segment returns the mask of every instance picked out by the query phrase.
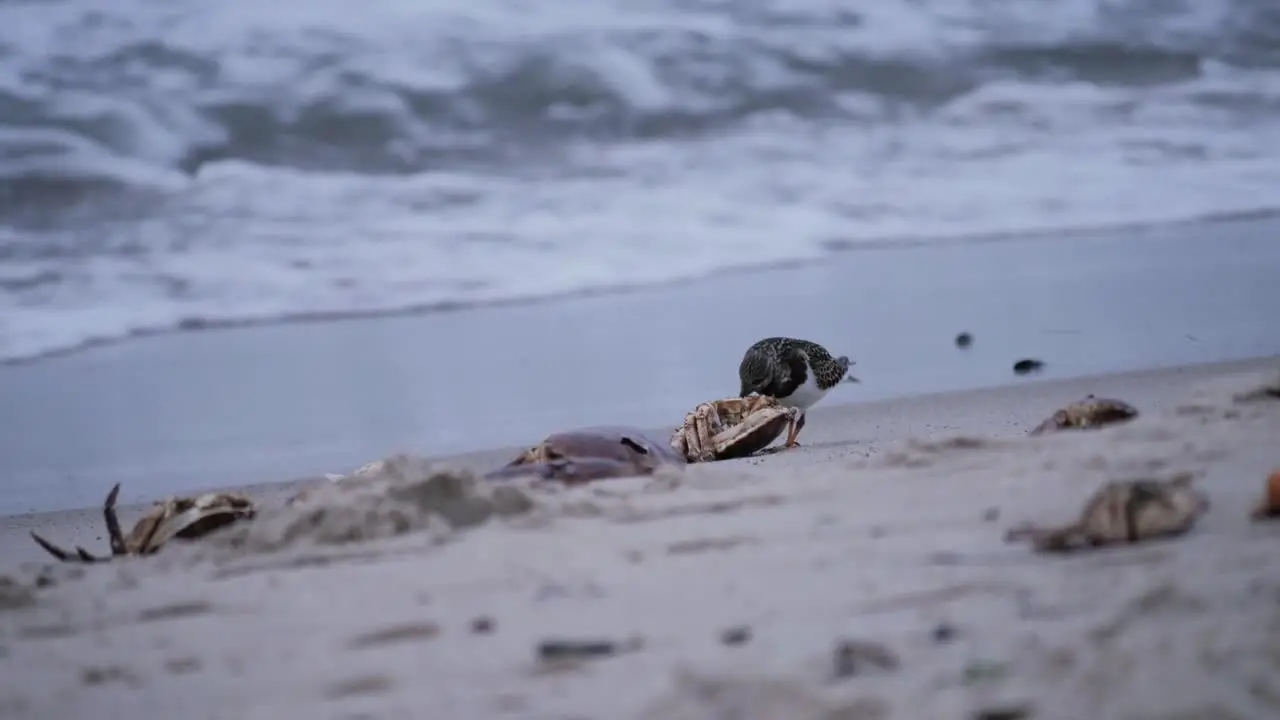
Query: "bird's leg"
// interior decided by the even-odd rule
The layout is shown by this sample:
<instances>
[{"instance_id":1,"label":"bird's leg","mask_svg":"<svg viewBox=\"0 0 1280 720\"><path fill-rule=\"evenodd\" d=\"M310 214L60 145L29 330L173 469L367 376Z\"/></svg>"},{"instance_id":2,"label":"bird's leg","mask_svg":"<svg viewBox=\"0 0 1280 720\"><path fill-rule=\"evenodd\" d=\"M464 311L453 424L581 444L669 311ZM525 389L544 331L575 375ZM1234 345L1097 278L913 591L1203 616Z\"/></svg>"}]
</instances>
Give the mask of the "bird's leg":
<instances>
[{"instance_id":1,"label":"bird's leg","mask_svg":"<svg viewBox=\"0 0 1280 720\"><path fill-rule=\"evenodd\" d=\"M791 422L789 428L788 436L785 447L790 448L801 447L797 440L799 434L805 423L805 415L801 414L799 417Z\"/></svg>"}]
</instances>

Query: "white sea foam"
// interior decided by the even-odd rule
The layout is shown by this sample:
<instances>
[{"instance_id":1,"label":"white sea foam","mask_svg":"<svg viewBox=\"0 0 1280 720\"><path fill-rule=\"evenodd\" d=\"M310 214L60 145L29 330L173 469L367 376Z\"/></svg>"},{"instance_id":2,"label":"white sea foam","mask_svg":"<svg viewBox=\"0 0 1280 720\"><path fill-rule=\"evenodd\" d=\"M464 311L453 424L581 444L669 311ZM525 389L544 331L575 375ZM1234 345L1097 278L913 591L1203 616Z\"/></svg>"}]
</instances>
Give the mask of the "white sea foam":
<instances>
[{"instance_id":1,"label":"white sea foam","mask_svg":"<svg viewBox=\"0 0 1280 720\"><path fill-rule=\"evenodd\" d=\"M335 0L285 7L246 1L73 0L0 4L0 298L0 358L16 358L179 325L480 303L672 281L740 267L819 258L836 248L871 242L1166 222L1280 209L1280 55L1261 40L1280 42L1280 21L1264 0L1211 0L1173 11L1093 1L1070 3L885 0L856 8L837 2L576 2L536 7L497 0L455 5L369 0L356 9Z\"/></svg>"}]
</instances>

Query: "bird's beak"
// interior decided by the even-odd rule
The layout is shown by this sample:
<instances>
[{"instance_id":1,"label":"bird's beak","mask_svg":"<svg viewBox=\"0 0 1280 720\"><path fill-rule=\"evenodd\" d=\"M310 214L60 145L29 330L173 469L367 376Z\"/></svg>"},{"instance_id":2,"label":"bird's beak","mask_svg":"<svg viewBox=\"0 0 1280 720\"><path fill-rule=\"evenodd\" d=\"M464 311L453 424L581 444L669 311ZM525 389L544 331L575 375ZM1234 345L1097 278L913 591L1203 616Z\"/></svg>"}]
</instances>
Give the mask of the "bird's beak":
<instances>
[{"instance_id":1,"label":"bird's beak","mask_svg":"<svg viewBox=\"0 0 1280 720\"><path fill-rule=\"evenodd\" d=\"M860 384L860 380L854 376L848 375L845 380L847 382Z\"/></svg>"}]
</instances>

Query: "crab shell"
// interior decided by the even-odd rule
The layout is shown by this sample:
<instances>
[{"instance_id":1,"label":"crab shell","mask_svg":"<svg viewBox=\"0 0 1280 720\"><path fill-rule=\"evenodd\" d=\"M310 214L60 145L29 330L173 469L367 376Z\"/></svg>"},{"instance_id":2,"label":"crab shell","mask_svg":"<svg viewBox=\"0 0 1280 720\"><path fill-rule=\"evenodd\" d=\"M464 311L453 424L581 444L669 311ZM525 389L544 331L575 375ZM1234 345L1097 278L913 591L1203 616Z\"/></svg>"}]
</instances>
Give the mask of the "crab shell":
<instances>
[{"instance_id":1,"label":"crab shell","mask_svg":"<svg viewBox=\"0 0 1280 720\"><path fill-rule=\"evenodd\" d=\"M1280 469L1269 474L1263 496L1250 516L1258 520L1280 517Z\"/></svg>"},{"instance_id":2,"label":"crab shell","mask_svg":"<svg viewBox=\"0 0 1280 720\"><path fill-rule=\"evenodd\" d=\"M292 506L307 501L319 488L329 484L337 483L341 484L352 483L377 478L392 470L396 465L411 457L407 455L400 454L367 462L349 474L325 473L322 481L309 484L288 497L284 502L285 506Z\"/></svg>"},{"instance_id":3,"label":"crab shell","mask_svg":"<svg viewBox=\"0 0 1280 720\"><path fill-rule=\"evenodd\" d=\"M761 395L750 395L746 397L726 398L699 405L685 417L683 424L675 430L671 438L671 447L692 462L704 462L745 457L764 449L779 436L796 415L796 409L780 407L774 398Z\"/></svg>"},{"instance_id":4,"label":"crab shell","mask_svg":"<svg viewBox=\"0 0 1280 720\"><path fill-rule=\"evenodd\" d=\"M117 482L108 495L103 506L112 556L153 554L174 538L197 539L239 520L252 518L256 511L253 501L247 497L236 493L208 493L193 497L176 497L156 502L146 514L138 520L127 535L122 534L115 508L120 486ZM100 562L110 558L98 558L77 545L75 555L55 546L32 531L31 536L39 545L56 558L63 561Z\"/></svg>"},{"instance_id":5,"label":"crab shell","mask_svg":"<svg viewBox=\"0 0 1280 720\"><path fill-rule=\"evenodd\" d=\"M527 449L505 466L486 474L487 479L501 479L532 475L545 480L556 480L572 485L604 479L650 475L661 465L685 463L684 458L640 429L622 426L598 426L551 434L541 442Z\"/></svg>"},{"instance_id":6,"label":"crab shell","mask_svg":"<svg viewBox=\"0 0 1280 720\"><path fill-rule=\"evenodd\" d=\"M1010 530L1005 538L1011 541L1030 539L1038 551L1064 551L1089 546L1097 547L1179 535L1191 529L1199 518L1209 510L1211 503L1205 494L1195 488L1193 473L1179 473L1166 480L1149 479L1107 482L1087 500L1078 520L1072 524L1056 528L1041 529L1031 525L1023 525Z\"/></svg>"},{"instance_id":7,"label":"crab shell","mask_svg":"<svg viewBox=\"0 0 1280 720\"><path fill-rule=\"evenodd\" d=\"M1069 404L1055 413L1028 433L1033 436L1060 430L1097 428L1130 420L1139 414L1136 408L1120 400L1094 397L1090 395L1082 400Z\"/></svg>"},{"instance_id":8,"label":"crab shell","mask_svg":"<svg viewBox=\"0 0 1280 720\"><path fill-rule=\"evenodd\" d=\"M197 539L239 520L252 518L255 514L255 507L252 500L240 494L216 492L203 494L196 497L176 497L156 502L147 514L138 520L130 532L122 538L126 554L149 554L158 550L173 538Z\"/></svg>"}]
</instances>

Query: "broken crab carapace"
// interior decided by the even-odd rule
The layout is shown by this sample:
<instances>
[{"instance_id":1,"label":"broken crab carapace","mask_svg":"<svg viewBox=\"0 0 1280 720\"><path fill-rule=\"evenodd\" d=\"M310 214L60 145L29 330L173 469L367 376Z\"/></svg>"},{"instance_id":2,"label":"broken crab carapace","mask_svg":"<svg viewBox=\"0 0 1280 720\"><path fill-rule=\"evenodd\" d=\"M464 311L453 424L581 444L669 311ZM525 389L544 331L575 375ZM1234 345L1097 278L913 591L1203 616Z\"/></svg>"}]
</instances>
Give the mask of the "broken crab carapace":
<instances>
[{"instance_id":1,"label":"broken crab carapace","mask_svg":"<svg viewBox=\"0 0 1280 720\"><path fill-rule=\"evenodd\" d=\"M762 450L775 441L795 418L797 409L779 406L777 399L764 395L749 395L745 397L733 397L700 404L687 414L682 425L673 432L670 443L674 450L691 462L703 462L746 457Z\"/></svg>"},{"instance_id":2,"label":"broken crab carapace","mask_svg":"<svg viewBox=\"0 0 1280 720\"><path fill-rule=\"evenodd\" d=\"M541 442L525 450L505 466L486 474L490 480L532 475L541 479L562 481L567 484L576 484L604 479L648 475L664 464L684 464L684 458L640 429L620 426L597 426L550 434Z\"/></svg>"},{"instance_id":3,"label":"broken crab carapace","mask_svg":"<svg viewBox=\"0 0 1280 720\"><path fill-rule=\"evenodd\" d=\"M176 497L156 502L148 512L136 522L129 534L122 534L116 511L116 503L120 487L118 482L108 494L102 507L112 555L108 557L95 556L77 545L74 554L51 543L33 531L31 535L35 542L60 561L89 563L102 562L124 555L147 555L157 551L173 538L193 539L201 537L239 520L253 518L256 508L250 498L234 493L208 493L195 497Z\"/></svg>"},{"instance_id":4,"label":"broken crab carapace","mask_svg":"<svg viewBox=\"0 0 1280 720\"><path fill-rule=\"evenodd\" d=\"M1193 473L1179 473L1166 480L1146 479L1107 482L1090 496L1076 521L1066 525L1046 528L1026 523L1010 529L1005 536L1007 542L1029 540L1038 552L1065 552L1093 547L1139 542L1157 538L1178 536L1189 531L1210 506L1209 498L1193 486Z\"/></svg>"},{"instance_id":5,"label":"broken crab carapace","mask_svg":"<svg viewBox=\"0 0 1280 720\"><path fill-rule=\"evenodd\" d=\"M1137 409L1121 400L1105 398L1098 398L1091 394L1085 398L1067 405L1056 412L1030 431L1028 435L1035 436L1061 430L1099 428L1124 422L1135 418L1139 413Z\"/></svg>"}]
</instances>

